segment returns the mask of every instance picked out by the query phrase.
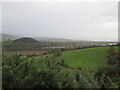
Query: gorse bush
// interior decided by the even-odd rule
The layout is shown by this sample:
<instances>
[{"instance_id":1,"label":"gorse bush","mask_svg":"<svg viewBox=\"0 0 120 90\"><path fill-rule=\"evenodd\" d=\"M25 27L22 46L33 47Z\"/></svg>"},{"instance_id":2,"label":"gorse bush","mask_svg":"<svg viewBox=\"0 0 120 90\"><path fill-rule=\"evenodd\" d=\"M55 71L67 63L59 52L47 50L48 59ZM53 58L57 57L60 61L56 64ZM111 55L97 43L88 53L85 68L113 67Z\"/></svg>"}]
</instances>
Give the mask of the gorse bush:
<instances>
[{"instance_id":1,"label":"gorse bush","mask_svg":"<svg viewBox=\"0 0 120 90\"><path fill-rule=\"evenodd\" d=\"M58 66L58 62L53 58L55 57L50 56L46 56L44 55L36 58L36 57L27 58L26 56L16 55L12 55L14 56L3 56L3 64L2 68L3 74L3 88L99 88L98 82L97 81L93 75L94 74L87 74L86 72L86 76L82 75L78 70L72 70L59 65ZM60 63L63 64L63 62Z\"/></svg>"},{"instance_id":2,"label":"gorse bush","mask_svg":"<svg viewBox=\"0 0 120 90\"><path fill-rule=\"evenodd\" d=\"M120 68L119 70L120 66L119 64L120 62L120 53L115 51L114 47L113 46L111 47L110 48L108 52L108 60L107 65L108 63L107 67L105 67L101 68L97 71L95 76L98 78L99 84L100 84L102 88L116 88L120 87L120 77L119 79L120 75Z\"/></svg>"}]
</instances>

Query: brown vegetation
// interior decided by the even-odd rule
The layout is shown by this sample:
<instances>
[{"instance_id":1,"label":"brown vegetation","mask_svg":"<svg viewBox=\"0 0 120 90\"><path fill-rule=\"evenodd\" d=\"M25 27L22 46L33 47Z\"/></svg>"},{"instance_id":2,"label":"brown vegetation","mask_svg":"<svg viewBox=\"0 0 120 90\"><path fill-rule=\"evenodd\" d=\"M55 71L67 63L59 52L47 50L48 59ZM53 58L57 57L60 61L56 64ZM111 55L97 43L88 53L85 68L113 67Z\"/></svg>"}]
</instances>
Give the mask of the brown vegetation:
<instances>
[{"instance_id":1,"label":"brown vegetation","mask_svg":"<svg viewBox=\"0 0 120 90\"><path fill-rule=\"evenodd\" d=\"M39 55L47 53L47 51L5 51L4 54L7 55L9 55L20 54L23 55Z\"/></svg>"}]
</instances>

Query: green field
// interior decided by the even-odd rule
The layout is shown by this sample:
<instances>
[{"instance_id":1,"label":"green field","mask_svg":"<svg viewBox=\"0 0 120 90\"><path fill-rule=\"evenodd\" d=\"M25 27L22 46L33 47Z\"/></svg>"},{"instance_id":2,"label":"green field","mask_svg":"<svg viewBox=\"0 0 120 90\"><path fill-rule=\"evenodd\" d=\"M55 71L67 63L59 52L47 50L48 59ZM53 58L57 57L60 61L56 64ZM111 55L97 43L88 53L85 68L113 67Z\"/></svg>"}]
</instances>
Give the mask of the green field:
<instances>
[{"instance_id":1,"label":"green field","mask_svg":"<svg viewBox=\"0 0 120 90\"><path fill-rule=\"evenodd\" d=\"M62 52L62 55L57 58L58 61L63 59L65 61L65 65L66 64L73 67L81 67L83 69L90 67L91 68L94 70L96 70L101 67L106 67L107 65L107 58L109 47L98 47L94 48L81 49L77 50L67 51ZM115 47L116 51L118 50L118 47Z\"/></svg>"}]
</instances>

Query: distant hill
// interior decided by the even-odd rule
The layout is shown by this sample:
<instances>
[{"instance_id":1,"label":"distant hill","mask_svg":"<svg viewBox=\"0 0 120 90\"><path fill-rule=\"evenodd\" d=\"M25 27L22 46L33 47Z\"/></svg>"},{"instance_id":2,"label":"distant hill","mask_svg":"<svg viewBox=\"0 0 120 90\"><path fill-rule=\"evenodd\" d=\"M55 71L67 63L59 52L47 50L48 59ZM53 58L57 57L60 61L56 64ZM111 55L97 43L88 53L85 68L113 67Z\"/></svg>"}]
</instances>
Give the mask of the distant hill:
<instances>
[{"instance_id":1,"label":"distant hill","mask_svg":"<svg viewBox=\"0 0 120 90\"><path fill-rule=\"evenodd\" d=\"M31 50L40 50L42 46L41 47L41 42L38 41L28 37L22 37L24 38L20 38L12 41L13 42L8 43L4 43L3 46L3 50L12 51L18 51Z\"/></svg>"},{"instance_id":2,"label":"distant hill","mask_svg":"<svg viewBox=\"0 0 120 90\"><path fill-rule=\"evenodd\" d=\"M23 37L19 35L14 35L2 33L0 33L0 36L1 40L13 40Z\"/></svg>"},{"instance_id":3,"label":"distant hill","mask_svg":"<svg viewBox=\"0 0 120 90\"><path fill-rule=\"evenodd\" d=\"M39 41L43 42L41 41L50 42L61 42L72 41L70 39L66 39L58 38L44 37L30 37L38 41ZM15 40L23 37L25 36L19 35L14 35L2 33L0 33L0 36L1 40Z\"/></svg>"},{"instance_id":4,"label":"distant hill","mask_svg":"<svg viewBox=\"0 0 120 90\"><path fill-rule=\"evenodd\" d=\"M38 43L38 41L28 37L22 37L24 38L20 38L13 41L13 43L25 43L23 44L28 43Z\"/></svg>"}]
</instances>

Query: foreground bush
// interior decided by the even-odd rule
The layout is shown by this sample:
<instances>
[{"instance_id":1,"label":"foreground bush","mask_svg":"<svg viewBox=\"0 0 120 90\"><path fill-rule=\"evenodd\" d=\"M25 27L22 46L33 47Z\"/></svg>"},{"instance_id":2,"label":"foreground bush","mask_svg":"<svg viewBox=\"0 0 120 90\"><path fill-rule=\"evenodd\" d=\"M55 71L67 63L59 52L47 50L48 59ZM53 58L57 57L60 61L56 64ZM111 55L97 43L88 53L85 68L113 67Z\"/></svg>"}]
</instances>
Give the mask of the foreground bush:
<instances>
[{"instance_id":1,"label":"foreground bush","mask_svg":"<svg viewBox=\"0 0 120 90\"><path fill-rule=\"evenodd\" d=\"M78 70L74 70L68 69L57 64L59 63L51 56L45 56L45 55L38 57L34 57L28 58L24 56L18 55L14 55L12 56L3 56L3 68L2 66L3 74L3 88L99 88L98 82L97 81L94 77L93 74L89 73L88 75L86 72L86 76L83 76Z\"/></svg>"}]
</instances>

